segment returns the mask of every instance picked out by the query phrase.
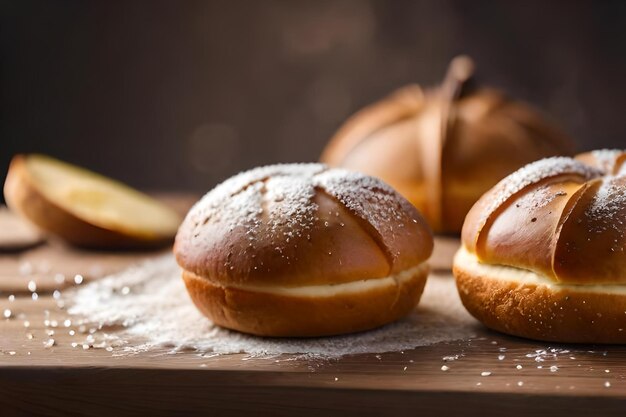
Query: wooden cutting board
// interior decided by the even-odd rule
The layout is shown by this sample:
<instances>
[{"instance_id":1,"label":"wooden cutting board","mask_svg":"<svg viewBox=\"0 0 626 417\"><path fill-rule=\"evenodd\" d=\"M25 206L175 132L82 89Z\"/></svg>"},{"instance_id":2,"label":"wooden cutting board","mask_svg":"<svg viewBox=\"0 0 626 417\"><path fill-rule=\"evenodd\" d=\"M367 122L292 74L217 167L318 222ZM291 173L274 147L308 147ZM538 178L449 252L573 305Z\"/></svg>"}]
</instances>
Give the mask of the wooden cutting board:
<instances>
[{"instance_id":1,"label":"wooden cutting board","mask_svg":"<svg viewBox=\"0 0 626 417\"><path fill-rule=\"evenodd\" d=\"M202 412L214 415L420 415L470 416L501 415L626 415L626 348L619 346L554 345L505 336L476 325L476 337L398 352L354 355L332 360L303 360L287 355L269 358L250 358L244 354L202 357L193 352L170 353L163 348L121 357L112 352L87 346L71 346L76 339L61 320L65 316L52 295L55 289L81 284L122 269L140 260L160 256L164 251L144 253L101 253L80 251L52 242L25 251L0 254L0 314L10 309L10 318L0 318L0 416L25 415L195 415ZM447 280L452 278L446 267L458 242L451 238L437 240L436 272L430 279ZM174 198L183 211L191 199ZM54 332L54 346L45 346L50 331ZM30 281L35 281L37 300L32 299ZM49 325L58 318L56 326Z\"/></svg>"}]
</instances>

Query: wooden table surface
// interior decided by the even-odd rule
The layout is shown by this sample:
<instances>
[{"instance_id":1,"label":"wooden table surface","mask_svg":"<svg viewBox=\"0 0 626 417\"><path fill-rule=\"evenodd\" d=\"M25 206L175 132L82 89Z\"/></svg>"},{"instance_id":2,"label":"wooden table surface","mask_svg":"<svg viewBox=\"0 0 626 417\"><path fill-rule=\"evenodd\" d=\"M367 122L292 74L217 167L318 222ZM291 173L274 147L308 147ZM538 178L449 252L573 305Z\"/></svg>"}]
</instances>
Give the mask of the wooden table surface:
<instances>
[{"instance_id":1,"label":"wooden table surface","mask_svg":"<svg viewBox=\"0 0 626 417\"><path fill-rule=\"evenodd\" d=\"M213 415L440 415L444 416L525 415L600 415L626 415L626 349L621 346L554 345L505 336L476 325L476 337L398 352L353 355L331 360L304 360L287 355L269 358L251 358L244 354L202 357L192 351L173 354L164 349L119 356L106 350L72 345L73 338L63 323L67 315L52 295L54 290L76 285L75 275L83 276L83 283L122 269L135 262L160 255L163 251L144 253L81 252L52 242L25 251L0 254L0 314L10 309L10 318L0 318L0 416L27 415L195 415L203 412ZM445 267L456 244L454 239L438 239L438 253L433 261L437 270L433 279L452 279ZM35 280L38 297L35 302L27 284ZM55 346L44 346L51 330L54 334ZM189 200L174 200L182 210L188 206Z\"/></svg>"}]
</instances>

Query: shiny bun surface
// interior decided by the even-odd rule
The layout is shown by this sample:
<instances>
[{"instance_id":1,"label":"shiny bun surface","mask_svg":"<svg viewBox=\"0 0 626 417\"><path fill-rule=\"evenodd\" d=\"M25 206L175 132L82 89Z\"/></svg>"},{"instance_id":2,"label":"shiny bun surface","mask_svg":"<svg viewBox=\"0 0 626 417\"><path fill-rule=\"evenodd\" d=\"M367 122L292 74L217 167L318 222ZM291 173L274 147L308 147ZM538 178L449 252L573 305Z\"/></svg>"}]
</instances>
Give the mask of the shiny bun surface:
<instances>
[{"instance_id":1,"label":"shiny bun surface","mask_svg":"<svg viewBox=\"0 0 626 417\"><path fill-rule=\"evenodd\" d=\"M249 333L276 336L312 336L350 332L378 326L407 314L418 302L427 274L425 262L430 255L433 243L430 230L415 208L390 187L377 179L345 170L331 169L321 164L286 164L257 168L235 176L216 187L194 206L183 223L176 238L175 253L191 296L198 307L217 324Z\"/></svg>"},{"instance_id":2,"label":"shiny bun surface","mask_svg":"<svg viewBox=\"0 0 626 417\"><path fill-rule=\"evenodd\" d=\"M462 300L470 312L490 327L509 333L538 339L567 342L612 343L626 343L624 319L626 305L626 152L621 150L601 150L582 154L574 158L559 157L544 159L528 165L501 181L478 201L468 214L463 229L462 238L463 246L455 258L454 271Z\"/></svg>"}]
</instances>

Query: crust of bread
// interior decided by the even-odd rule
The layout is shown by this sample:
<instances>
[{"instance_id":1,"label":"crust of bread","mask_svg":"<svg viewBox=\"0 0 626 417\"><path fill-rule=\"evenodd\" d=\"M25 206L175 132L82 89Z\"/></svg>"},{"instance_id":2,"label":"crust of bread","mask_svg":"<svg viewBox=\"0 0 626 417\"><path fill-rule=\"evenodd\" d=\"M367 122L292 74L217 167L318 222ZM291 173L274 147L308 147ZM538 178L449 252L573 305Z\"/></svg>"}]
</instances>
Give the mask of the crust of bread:
<instances>
[{"instance_id":1,"label":"crust of bread","mask_svg":"<svg viewBox=\"0 0 626 417\"><path fill-rule=\"evenodd\" d=\"M201 209L215 203L211 199L201 200L189 214L179 229L174 248L178 263L186 270L224 286L259 285L276 285L292 287L312 285L335 284L389 276L424 262L432 253L433 241L431 232L417 210L393 190L389 190L388 199L384 204L397 206L396 218L385 220L394 227L381 233L365 219L361 218L321 187L316 187L311 199L297 203L303 208L312 207L312 218L310 226L292 225L285 221L273 226L260 215L254 239L250 241L250 228L243 224L232 228L225 222L207 218ZM268 204L270 197L267 191L261 195L261 202L249 202L257 209ZM364 194L361 201L375 211L383 204L379 201L369 201ZM216 211L228 213L226 203L219 202ZM228 190L236 195L239 190Z\"/></svg>"},{"instance_id":2,"label":"crust of bread","mask_svg":"<svg viewBox=\"0 0 626 417\"><path fill-rule=\"evenodd\" d=\"M623 291L611 291L609 286L604 293L601 286L565 285L517 280L513 272L506 278L501 266L481 264L479 268L474 267L468 257L475 255L464 253L469 256L458 256L466 249L461 249L455 258L453 272L455 276L460 297L466 309L476 318L489 328L512 335L545 341L567 343L587 343L626 344L626 285ZM504 267L512 270L516 268Z\"/></svg>"},{"instance_id":3,"label":"crust of bread","mask_svg":"<svg viewBox=\"0 0 626 417\"><path fill-rule=\"evenodd\" d=\"M362 109L350 117L341 128L330 140L320 157L320 161L333 165L341 165L343 161L352 148L358 145L369 137L387 127L412 117L424 105L424 92L420 86L414 84L401 87L380 101Z\"/></svg>"},{"instance_id":4,"label":"crust of bread","mask_svg":"<svg viewBox=\"0 0 626 417\"><path fill-rule=\"evenodd\" d=\"M465 220L462 236L463 245L485 263L495 265L509 265L547 276L562 284L583 285L603 285L626 284L626 267L624 221L626 217L626 199L623 194L626 187L626 176L610 174L623 168L621 164L626 157L626 151L605 151L579 156L585 163L569 158L554 158L537 161L528 165L505 179L482 196L469 212Z\"/></svg>"},{"instance_id":5,"label":"crust of bread","mask_svg":"<svg viewBox=\"0 0 626 417\"><path fill-rule=\"evenodd\" d=\"M359 291L334 291L327 295L286 294L279 291L273 293L271 287L261 291L238 287L222 286L188 271L183 271L183 278L191 298L199 310L216 324L230 329L261 336L284 337L307 337L326 336L363 331L381 326L396 320L410 313L418 303L424 288L428 273L427 264L422 264L406 279L391 280L388 284Z\"/></svg>"},{"instance_id":6,"label":"crust of bread","mask_svg":"<svg viewBox=\"0 0 626 417\"><path fill-rule=\"evenodd\" d=\"M572 153L573 148L570 140L539 113L527 104L506 98L501 92L488 88L478 88L470 94L454 100L454 112L446 108L453 107L441 98L441 89L421 90L416 86L408 86L357 112L345 122L331 139L319 159L332 166L352 169L380 178L391 185L421 212L435 232L458 234L461 230L465 216L482 194L507 175L528 163L549 156ZM442 116L448 121L442 136Z\"/></svg>"},{"instance_id":7,"label":"crust of bread","mask_svg":"<svg viewBox=\"0 0 626 417\"><path fill-rule=\"evenodd\" d=\"M427 275L426 261L432 253L433 239L427 224L411 204L380 180L344 170L333 170L321 164L290 164L262 167L242 173L219 185L194 206L179 229L174 247L176 258L183 271L183 278L193 301L201 312L223 327L257 335L290 337L323 336L361 331L384 325L409 313L419 301Z\"/></svg>"}]
</instances>

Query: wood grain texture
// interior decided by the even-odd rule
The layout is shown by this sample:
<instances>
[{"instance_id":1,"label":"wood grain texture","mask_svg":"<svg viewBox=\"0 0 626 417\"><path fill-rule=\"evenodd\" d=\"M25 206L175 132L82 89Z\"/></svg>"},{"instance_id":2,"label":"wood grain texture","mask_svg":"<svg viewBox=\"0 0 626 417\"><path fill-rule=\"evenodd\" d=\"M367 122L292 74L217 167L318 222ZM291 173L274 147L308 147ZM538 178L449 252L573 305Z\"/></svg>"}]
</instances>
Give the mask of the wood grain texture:
<instances>
[{"instance_id":1,"label":"wood grain texture","mask_svg":"<svg viewBox=\"0 0 626 417\"><path fill-rule=\"evenodd\" d=\"M15 257L24 260L46 247L45 259L74 273L85 273L84 268L97 261L110 273L138 260L158 254L90 254L84 259L61 246L46 246L19 255L2 255L0 263L6 265L0 281L5 285L0 293L0 313L10 308L12 318L0 320L0 416L29 415L63 416L72 415L196 415L202 413L213 415L334 415L444 415L448 416L523 415L623 415L626 408L626 348L619 346L551 345L498 334L477 325L475 338L396 352L354 355L332 360L302 360L289 355L267 358L250 358L244 354L204 357L191 351L172 354L165 348L131 355L72 344L84 339L89 329L82 334L74 324L66 328L61 319L67 316L42 283L38 301L33 301L21 280L12 290L8 283L11 279L24 280ZM439 272L430 279L452 279L450 272ZM56 345L46 348L44 342L53 337ZM57 327L46 325L45 320L58 321ZM8 301L8 292L15 293L15 301ZM9 263L19 268L10 272Z\"/></svg>"},{"instance_id":2,"label":"wood grain texture","mask_svg":"<svg viewBox=\"0 0 626 417\"><path fill-rule=\"evenodd\" d=\"M0 205L0 253L5 252L16 252L30 248L42 243L43 239L40 233L24 221L20 219L5 207Z\"/></svg>"}]
</instances>

